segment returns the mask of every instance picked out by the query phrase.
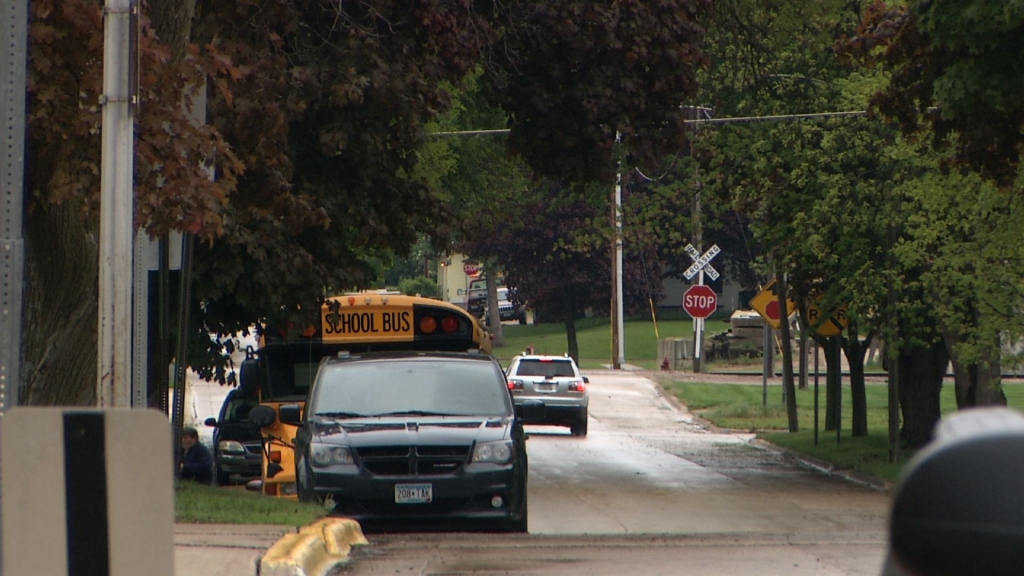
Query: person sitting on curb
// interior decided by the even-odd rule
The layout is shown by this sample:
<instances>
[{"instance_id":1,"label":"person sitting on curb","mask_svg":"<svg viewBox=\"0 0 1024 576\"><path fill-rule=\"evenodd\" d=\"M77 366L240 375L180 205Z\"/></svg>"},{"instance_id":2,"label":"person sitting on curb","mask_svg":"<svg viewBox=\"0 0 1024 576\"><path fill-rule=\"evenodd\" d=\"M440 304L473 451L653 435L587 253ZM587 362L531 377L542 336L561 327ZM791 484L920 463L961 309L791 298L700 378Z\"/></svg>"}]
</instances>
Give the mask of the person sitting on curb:
<instances>
[{"instance_id":1,"label":"person sitting on curb","mask_svg":"<svg viewBox=\"0 0 1024 576\"><path fill-rule=\"evenodd\" d=\"M209 449L199 441L198 431L193 427L185 427L182 432L182 445L184 452L179 473L179 478L185 480L192 480L204 484L213 484L214 459Z\"/></svg>"}]
</instances>

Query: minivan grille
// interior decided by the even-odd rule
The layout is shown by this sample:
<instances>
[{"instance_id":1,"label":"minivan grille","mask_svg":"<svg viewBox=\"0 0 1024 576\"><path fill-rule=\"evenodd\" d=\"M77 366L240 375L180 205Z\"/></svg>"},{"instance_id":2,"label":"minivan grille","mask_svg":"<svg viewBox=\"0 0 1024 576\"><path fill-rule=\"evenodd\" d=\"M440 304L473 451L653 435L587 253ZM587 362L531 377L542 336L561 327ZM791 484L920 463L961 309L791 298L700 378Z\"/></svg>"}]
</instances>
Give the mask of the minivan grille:
<instances>
[{"instance_id":1,"label":"minivan grille","mask_svg":"<svg viewBox=\"0 0 1024 576\"><path fill-rule=\"evenodd\" d=\"M363 470L378 476L434 476L455 473L466 463L469 453L469 446L403 446L401 447L365 447L356 449L356 455Z\"/></svg>"}]
</instances>

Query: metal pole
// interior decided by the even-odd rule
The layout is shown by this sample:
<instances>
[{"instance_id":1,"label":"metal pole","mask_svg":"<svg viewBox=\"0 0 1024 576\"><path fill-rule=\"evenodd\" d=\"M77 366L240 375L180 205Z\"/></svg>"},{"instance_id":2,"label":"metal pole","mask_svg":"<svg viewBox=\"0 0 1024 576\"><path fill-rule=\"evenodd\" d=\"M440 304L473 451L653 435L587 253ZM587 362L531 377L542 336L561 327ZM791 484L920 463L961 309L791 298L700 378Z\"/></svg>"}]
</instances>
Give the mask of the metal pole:
<instances>
[{"instance_id":1,"label":"metal pole","mask_svg":"<svg viewBox=\"0 0 1024 576\"><path fill-rule=\"evenodd\" d=\"M175 370L172 419L172 432L174 436L174 446L175 472L180 465L181 453L181 434L184 424L185 402L185 392L188 361L190 308L191 298L191 276L193 245L193 235L185 232L182 236L182 259L179 294L179 308L176 353L174 361Z\"/></svg>"},{"instance_id":2,"label":"metal pole","mask_svg":"<svg viewBox=\"0 0 1024 576\"><path fill-rule=\"evenodd\" d=\"M97 402L100 407L129 407L131 403L131 381L133 258L133 151L134 137L131 80L131 0L106 0L104 12L104 51L102 109L102 131L99 286L99 349L97 389Z\"/></svg>"},{"instance_id":3,"label":"metal pole","mask_svg":"<svg viewBox=\"0 0 1024 576\"><path fill-rule=\"evenodd\" d=\"M703 348L704 318L693 318L695 335L694 342L694 358L693 369L694 373L702 373L704 364ZM698 285L704 285L704 272L703 269L698 272ZM701 252L700 239L698 235L696 238L697 244L697 250Z\"/></svg>"},{"instance_id":4,"label":"metal pole","mask_svg":"<svg viewBox=\"0 0 1024 576\"><path fill-rule=\"evenodd\" d=\"M814 401L814 445L817 446L819 442L819 361L820 349L817 337L815 337L814 340Z\"/></svg>"},{"instance_id":5,"label":"metal pole","mask_svg":"<svg viewBox=\"0 0 1024 576\"><path fill-rule=\"evenodd\" d=\"M25 113L26 91L28 0L6 0L0 13L0 28L3 34L3 54L0 58L0 104L3 116L0 131L0 207L0 275L4 280L0 285L0 420L8 408L18 405L22 378L20 373L24 270L23 211L26 118ZM2 564L3 552L0 544L0 575L3 571ZM2 525L0 521L0 543L3 535Z\"/></svg>"},{"instance_id":6,"label":"metal pole","mask_svg":"<svg viewBox=\"0 0 1024 576\"><path fill-rule=\"evenodd\" d=\"M763 385L763 407L766 411L767 407L768 389L767 385L768 381L770 349L771 343L770 327L766 319L763 323Z\"/></svg>"},{"instance_id":7,"label":"metal pole","mask_svg":"<svg viewBox=\"0 0 1024 576\"><path fill-rule=\"evenodd\" d=\"M132 361L131 406L137 409L148 409L148 367L149 301L150 285L145 250L148 239L144 230L139 230L135 241L134 264L133 338Z\"/></svg>"},{"instance_id":8,"label":"metal pole","mask_svg":"<svg viewBox=\"0 0 1024 576\"><path fill-rule=\"evenodd\" d=\"M835 336L835 360L837 387L836 394L836 420L837 424L836 433L836 441L837 445L841 443L842 415L842 379L841 358L842 354L841 347L841 336Z\"/></svg>"}]
</instances>

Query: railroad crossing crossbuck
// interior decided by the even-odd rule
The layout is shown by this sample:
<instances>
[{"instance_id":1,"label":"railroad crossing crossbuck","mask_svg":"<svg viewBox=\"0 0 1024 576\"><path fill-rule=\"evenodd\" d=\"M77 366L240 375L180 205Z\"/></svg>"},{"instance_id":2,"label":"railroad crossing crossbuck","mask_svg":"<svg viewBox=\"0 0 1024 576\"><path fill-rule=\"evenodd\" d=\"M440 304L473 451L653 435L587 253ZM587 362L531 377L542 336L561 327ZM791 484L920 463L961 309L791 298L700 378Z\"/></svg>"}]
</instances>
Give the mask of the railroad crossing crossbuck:
<instances>
[{"instance_id":1,"label":"railroad crossing crossbuck","mask_svg":"<svg viewBox=\"0 0 1024 576\"><path fill-rule=\"evenodd\" d=\"M719 279L719 274L715 268L710 265L710 261L721 252L717 244L708 249L702 256L696 248L689 244L685 248L685 250L695 262L684 272L684 276L687 280L691 280L695 275L702 271L713 281Z\"/></svg>"}]
</instances>

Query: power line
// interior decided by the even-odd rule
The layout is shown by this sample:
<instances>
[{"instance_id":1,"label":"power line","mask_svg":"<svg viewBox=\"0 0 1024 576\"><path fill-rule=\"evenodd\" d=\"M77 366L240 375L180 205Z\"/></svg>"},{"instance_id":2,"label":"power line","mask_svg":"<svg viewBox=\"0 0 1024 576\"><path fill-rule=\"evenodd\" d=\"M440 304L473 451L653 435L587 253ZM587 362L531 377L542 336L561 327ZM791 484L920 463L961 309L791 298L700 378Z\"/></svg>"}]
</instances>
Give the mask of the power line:
<instances>
[{"instance_id":1,"label":"power line","mask_svg":"<svg viewBox=\"0 0 1024 576\"><path fill-rule=\"evenodd\" d=\"M867 116L868 112L864 110L858 111L846 111L758 116L714 118L692 119L684 120L684 125L729 124L780 121L828 119L859 117ZM490 129L486 130L448 131L429 133L428 136L446 137L457 136L490 136L505 135L509 133L510 129Z\"/></svg>"}]
</instances>

